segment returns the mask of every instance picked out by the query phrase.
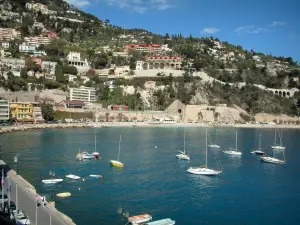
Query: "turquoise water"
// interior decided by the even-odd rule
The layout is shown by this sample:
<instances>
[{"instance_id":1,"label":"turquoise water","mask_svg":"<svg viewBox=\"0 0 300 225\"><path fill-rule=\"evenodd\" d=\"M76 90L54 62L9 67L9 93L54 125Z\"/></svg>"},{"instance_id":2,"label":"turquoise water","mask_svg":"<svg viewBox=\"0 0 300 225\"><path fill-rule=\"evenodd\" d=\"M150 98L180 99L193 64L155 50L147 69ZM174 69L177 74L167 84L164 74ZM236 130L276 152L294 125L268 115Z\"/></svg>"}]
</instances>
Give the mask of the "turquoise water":
<instances>
[{"instance_id":1,"label":"turquoise water","mask_svg":"<svg viewBox=\"0 0 300 225\"><path fill-rule=\"evenodd\" d=\"M65 199L55 199L57 208L69 216L79 225L90 224L126 224L117 214L118 207L125 209L132 215L148 213L156 220L169 217L179 224L299 224L300 218L300 182L298 172L300 171L299 130L283 130L283 141L287 149L286 153L287 165L268 164L260 162L259 157L250 154L250 150L257 147L260 132L262 136L261 146L268 153L272 153L268 147L273 142L274 130L270 129L247 129L213 128L208 129L209 135L223 149L235 146L235 132L238 131L238 146L243 152L242 157L233 157L225 154L221 151L208 151L209 167L217 168L215 154L222 163L223 171L222 176L212 177L204 177L186 173L187 167L203 165L205 158L205 128L186 128L186 149L192 158L190 162L180 161L175 158L176 151L183 148L183 128L111 128L36 130L12 133L0 136L0 141L3 145L3 159L13 167L13 154L20 153L19 173L37 188L38 192L49 196L61 192L72 192L72 197ZM103 159L83 162L76 161L75 156L79 148L93 151L94 145L94 132L97 136L97 149ZM53 170L58 178L63 178L70 173L84 177L84 181L65 180L61 183L54 186L45 186L40 180L49 178L49 170ZM121 160L125 165L123 169L110 168L109 160L117 158L119 137L122 133L121 154ZM92 179L86 176L90 174L102 174L104 179Z\"/></svg>"}]
</instances>

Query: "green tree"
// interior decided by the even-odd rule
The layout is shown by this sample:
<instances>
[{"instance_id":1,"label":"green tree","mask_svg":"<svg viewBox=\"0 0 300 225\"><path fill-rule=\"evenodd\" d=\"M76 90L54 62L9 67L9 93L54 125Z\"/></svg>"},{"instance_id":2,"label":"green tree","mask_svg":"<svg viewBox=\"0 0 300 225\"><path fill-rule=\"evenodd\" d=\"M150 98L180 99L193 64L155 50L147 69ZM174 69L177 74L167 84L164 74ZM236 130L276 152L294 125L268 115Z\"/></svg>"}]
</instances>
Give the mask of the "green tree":
<instances>
[{"instance_id":1,"label":"green tree","mask_svg":"<svg viewBox=\"0 0 300 225\"><path fill-rule=\"evenodd\" d=\"M66 79L64 75L63 71L60 65L58 64L57 63L55 71L56 81L60 83L66 83Z\"/></svg>"},{"instance_id":2,"label":"green tree","mask_svg":"<svg viewBox=\"0 0 300 225\"><path fill-rule=\"evenodd\" d=\"M42 115L45 121L53 121L54 119L54 113L53 106L51 104L47 104L44 102L43 104L42 102L41 109L42 111Z\"/></svg>"}]
</instances>

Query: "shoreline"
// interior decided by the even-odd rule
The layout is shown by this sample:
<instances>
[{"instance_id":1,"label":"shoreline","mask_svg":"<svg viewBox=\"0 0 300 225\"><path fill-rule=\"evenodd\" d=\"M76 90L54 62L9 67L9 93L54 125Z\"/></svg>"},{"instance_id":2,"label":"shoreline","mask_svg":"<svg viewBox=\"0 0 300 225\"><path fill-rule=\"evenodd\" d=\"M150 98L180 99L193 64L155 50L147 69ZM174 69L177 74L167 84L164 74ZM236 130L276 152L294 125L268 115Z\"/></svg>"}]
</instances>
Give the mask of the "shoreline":
<instances>
[{"instance_id":1,"label":"shoreline","mask_svg":"<svg viewBox=\"0 0 300 225\"><path fill-rule=\"evenodd\" d=\"M3 127L0 128L0 134L8 133L13 132L30 130L35 129L54 129L77 128L98 128L121 127L194 127L223 128L275 128L273 127L288 129L299 129L300 127L299 125L284 125L262 124L223 124L215 125L204 123L187 123L165 124L149 124L146 122L103 122L97 123L81 123L51 124L30 124L13 126Z\"/></svg>"}]
</instances>

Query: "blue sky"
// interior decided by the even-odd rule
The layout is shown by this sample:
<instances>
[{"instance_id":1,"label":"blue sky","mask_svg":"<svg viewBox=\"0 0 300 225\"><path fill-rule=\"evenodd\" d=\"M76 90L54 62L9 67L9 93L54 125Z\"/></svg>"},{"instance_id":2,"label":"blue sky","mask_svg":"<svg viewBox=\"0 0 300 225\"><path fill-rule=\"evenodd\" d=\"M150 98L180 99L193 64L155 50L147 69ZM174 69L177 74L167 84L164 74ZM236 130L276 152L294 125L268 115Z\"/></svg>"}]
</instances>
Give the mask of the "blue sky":
<instances>
[{"instance_id":1,"label":"blue sky","mask_svg":"<svg viewBox=\"0 0 300 225\"><path fill-rule=\"evenodd\" d=\"M112 24L127 28L142 28L150 31L154 33L164 34L167 32L170 34L180 34L187 36L191 34L195 37L212 36L235 45L240 45L249 50L251 49L267 54L271 53L275 56L291 56L295 60L300 61L300 15L299 11L300 7L300 0L254 0L250 1L244 0L144 0L67 0L69 2L83 10L96 16L102 20L109 19Z\"/></svg>"}]
</instances>

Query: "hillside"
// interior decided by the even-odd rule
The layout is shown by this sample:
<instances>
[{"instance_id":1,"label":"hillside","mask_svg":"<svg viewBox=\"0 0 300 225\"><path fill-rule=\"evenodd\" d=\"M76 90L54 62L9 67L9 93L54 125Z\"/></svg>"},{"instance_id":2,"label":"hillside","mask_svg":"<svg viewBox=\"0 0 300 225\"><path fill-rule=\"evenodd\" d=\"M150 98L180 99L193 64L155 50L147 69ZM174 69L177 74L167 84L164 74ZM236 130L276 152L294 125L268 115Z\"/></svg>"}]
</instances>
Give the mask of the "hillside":
<instances>
[{"instance_id":1,"label":"hillside","mask_svg":"<svg viewBox=\"0 0 300 225\"><path fill-rule=\"evenodd\" d=\"M300 88L299 78L300 70L298 63L291 58L276 57L259 52L249 51L216 38L208 38L184 37L180 34L173 34L157 35L142 29L124 29L114 26L105 18L100 19L82 11L62 0L42 0L29 2L25 0L0 0L0 28L14 28L22 34L19 39L11 40L8 50L10 57L23 59L27 62L20 72L20 78L7 71L7 80L2 77L0 85L6 89L13 91L28 90L28 82L31 90L42 89L61 89L66 91L71 87L78 87L82 85L97 88L98 102L125 104L142 109L149 108L163 110L174 100L178 99L187 104L236 104L252 115L262 112L269 113L285 113L291 115L298 115L298 93L289 98L281 97L260 88L254 85L262 85L266 88L277 89L283 89ZM172 57L182 57L181 65L183 70L180 77L157 71L158 76L150 78L144 78L133 76L136 72L137 61L145 61L150 57L149 53L130 50L126 52L123 45L137 43L166 45L167 50L161 52L159 56ZM41 56L42 60L56 62L55 80L49 80L35 76L29 76L28 72L33 71L33 75L44 71L40 66L33 62L28 54L19 51L19 46L25 41L24 37L39 36L45 36L50 32L55 33L57 37L48 44L38 45L37 50L45 52L45 55ZM83 75L73 66L68 65L67 59L69 52L79 52L83 58L89 62L91 69ZM128 65L131 71L126 78L110 77L102 78L94 71L108 70L112 75L115 68ZM223 82L208 83L198 76L199 72L204 72L209 76ZM145 88L145 81L156 81L156 88L150 91ZM109 80L113 80L116 88L110 92L108 86ZM75 80L71 81L67 79L66 74L77 76ZM245 81L246 86L229 85L229 83L237 84ZM124 91L132 86L134 90L130 92ZM88 81L83 80L84 75L88 77Z\"/></svg>"}]
</instances>

